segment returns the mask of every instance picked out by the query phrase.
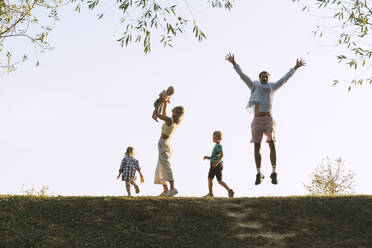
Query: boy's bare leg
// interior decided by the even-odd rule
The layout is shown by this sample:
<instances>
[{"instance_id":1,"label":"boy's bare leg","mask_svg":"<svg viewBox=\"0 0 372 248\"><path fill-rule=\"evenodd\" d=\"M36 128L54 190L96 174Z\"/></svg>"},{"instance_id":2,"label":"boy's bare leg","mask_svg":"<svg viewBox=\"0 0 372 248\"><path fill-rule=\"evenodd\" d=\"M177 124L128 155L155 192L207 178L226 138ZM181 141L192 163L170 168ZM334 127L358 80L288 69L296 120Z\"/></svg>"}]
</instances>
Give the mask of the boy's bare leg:
<instances>
[{"instance_id":1,"label":"boy's bare leg","mask_svg":"<svg viewBox=\"0 0 372 248\"><path fill-rule=\"evenodd\" d=\"M208 187L209 193L207 194L212 195L213 195L213 180L212 179L208 177Z\"/></svg>"},{"instance_id":2,"label":"boy's bare leg","mask_svg":"<svg viewBox=\"0 0 372 248\"><path fill-rule=\"evenodd\" d=\"M218 183L222 186L229 192L231 190L224 181L220 180L222 181L218 181Z\"/></svg>"},{"instance_id":3,"label":"boy's bare leg","mask_svg":"<svg viewBox=\"0 0 372 248\"><path fill-rule=\"evenodd\" d=\"M174 189L174 181L169 181L170 185L170 189Z\"/></svg>"}]
</instances>

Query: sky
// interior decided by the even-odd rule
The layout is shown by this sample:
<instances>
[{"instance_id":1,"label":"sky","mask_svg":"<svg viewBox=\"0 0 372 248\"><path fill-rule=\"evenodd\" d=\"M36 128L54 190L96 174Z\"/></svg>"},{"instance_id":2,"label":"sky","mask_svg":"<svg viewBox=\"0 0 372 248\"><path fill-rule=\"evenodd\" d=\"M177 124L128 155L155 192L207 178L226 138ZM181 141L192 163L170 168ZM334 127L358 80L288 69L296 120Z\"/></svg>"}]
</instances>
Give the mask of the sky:
<instances>
[{"instance_id":1,"label":"sky","mask_svg":"<svg viewBox=\"0 0 372 248\"><path fill-rule=\"evenodd\" d=\"M140 184L141 196L158 195L162 190L161 186L152 184L158 155L157 145L160 135L161 124L152 120L153 103L161 91L171 85L176 89L169 108L180 105L185 107L185 118L170 141L174 151L171 161L179 196L202 196L208 192L207 183L209 163L201 158L205 155L210 155L213 147L212 134L215 130L223 131L224 166L223 179L234 190L237 197L306 195L304 183L309 183L311 173L326 156L333 160L341 156L345 161L345 168L356 173L355 194L372 194L370 145L372 120L368 107L372 105L372 85L353 87L352 92L347 91L348 84L332 85L332 79L350 79L354 73L334 58L337 52L332 39L315 39L312 32L317 25L329 25L328 20L313 14L301 12L302 6L288 1L237 1L231 11L211 9L200 1L189 1L190 10L179 0L181 11L196 18L200 26L207 36L207 40L200 42L193 38L190 27L186 34L174 39L174 48L162 48L156 37L152 37L152 52L144 55L142 46L132 45L123 49L116 40L121 35L120 15L115 7L107 6L103 19L97 20L96 13L83 8L80 15L67 6L60 13L60 20L48 40L56 49L41 55L31 54L30 61L20 65L17 70L0 78L0 112L2 116L0 124L0 194L22 194L22 191L49 186L48 193L55 195L126 196L124 183L116 178L126 147L134 146L146 183ZM260 186L254 186L256 171L253 152L253 144L249 143L253 116L245 110L251 92L224 58L227 52L234 53L237 62L245 73L253 79L258 79L258 73L264 69L270 72L272 81L279 80L295 63L297 58L305 58L307 65L299 70L274 96L273 115L276 122L278 185L272 185L269 178L271 171L268 145L262 144L262 170L266 178ZM227 192L214 181L214 196L227 197ZM18 41L11 45L23 50L29 43ZM41 61L37 68L32 57Z\"/></svg>"}]
</instances>

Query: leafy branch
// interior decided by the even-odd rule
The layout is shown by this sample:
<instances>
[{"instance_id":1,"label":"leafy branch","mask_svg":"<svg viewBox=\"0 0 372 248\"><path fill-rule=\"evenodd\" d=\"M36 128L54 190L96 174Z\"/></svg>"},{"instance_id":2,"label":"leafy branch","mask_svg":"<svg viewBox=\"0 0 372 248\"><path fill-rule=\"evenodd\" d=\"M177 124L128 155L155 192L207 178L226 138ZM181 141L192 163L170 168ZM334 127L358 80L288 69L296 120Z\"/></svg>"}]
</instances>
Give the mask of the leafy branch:
<instances>
[{"instance_id":1,"label":"leafy branch","mask_svg":"<svg viewBox=\"0 0 372 248\"><path fill-rule=\"evenodd\" d=\"M313 5L308 4L303 7L301 11L316 11L310 7L315 5L317 9L329 10L327 15L337 24L332 28L337 31L338 35L335 45L340 47L343 51L342 53L336 55L338 62L348 65L352 69L358 71L364 69L363 72L357 72L351 82L352 85L361 85L365 82L372 84L372 74L370 68L372 68L372 44L365 41L371 41L371 35L368 30L372 27L371 17L372 19L372 11L367 0L314 0L311 1ZM322 30L319 26L317 29L313 31L314 35L320 38L330 30ZM334 85L338 84L340 80L334 80ZM292 2L298 2L301 0L292 0ZM348 89L350 92L351 88L351 84Z\"/></svg>"},{"instance_id":2,"label":"leafy branch","mask_svg":"<svg viewBox=\"0 0 372 248\"><path fill-rule=\"evenodd\" d=\"M124 26L124 30L121 36L117 40L122 47L127 46L132 43L142 43L145 54L151 52L151 38L154 34L156 30L160 30L159 40L165 48L166 46L173 47L173 40L175 37L185 33L187 26L191 23L190 16L185 17L178 14L179 5L173 4L162 4L161 1L155 0L116 0L117 8L122 12L122 17L120 21ZM232 3L235 0L204 0L211 4L211 8L224 8L229 10L233 7ZM196 20L192 17L192 32L197 40L200 41L206 39L206 35L197 24ZM89 9L93 10L100 4L100 0L88 0L87 3ZM98 19L103 18L104 13L98 14ZM80 3L76 8L76 10L80 11Z\"/></svg>"},{"instance_id":3,"label":"leafy branch","mask_svg":"<svg viewBox=\"0 0 372 248\"><path fill-rule=\"evenodd\" d=\"M27 60L28 56L26 54L20 55L18 51L8 42L11 39L25 38L30 41L34 49L41 53L53 49L47 40L50 32L54 29L55 23L59 20L57 10L59 8L67 3L64 4L62 0L20 0L16 1L0 0L0 70L10 72L15 70L17 65ZM39 23L41 18L43 23L44 24ZM76 0L71 0L67 2L72 2ZM33 14L38 12L38 16ZM35 65L39 65L38 61Z\"/></svg>"}]
</instances>

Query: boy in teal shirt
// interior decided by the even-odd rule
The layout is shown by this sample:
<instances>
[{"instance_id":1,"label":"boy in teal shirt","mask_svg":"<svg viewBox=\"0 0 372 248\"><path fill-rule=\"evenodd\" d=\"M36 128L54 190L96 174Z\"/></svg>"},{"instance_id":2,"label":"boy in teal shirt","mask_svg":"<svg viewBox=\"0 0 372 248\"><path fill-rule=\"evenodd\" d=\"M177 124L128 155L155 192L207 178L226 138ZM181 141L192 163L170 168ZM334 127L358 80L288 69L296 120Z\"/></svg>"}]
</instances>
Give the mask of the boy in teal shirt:
<instances>
[{"instance_id":1,"label":"boy in teal shirt","mask_svg":"<svg viewBox=\"0 0 372 248\"><path fill-rule=\"evenodd\" d=\"M222 146L220 143L222 139L222 132L220 131L215 131L213 134L213 140L216 144L213 149L212 152L211 156L204 156L204 160L206 159L210 160L210 169L208 175L208 185L209 193L204 197L213 197L213 189L212 191L213 183L213 178L216 176L218 183L222 186L228 191L228 195L230 198L234 196L234 191L230 188L227 185L222 179L223 161L222 162L223 155Z\"/></svg>"}]
</instances>

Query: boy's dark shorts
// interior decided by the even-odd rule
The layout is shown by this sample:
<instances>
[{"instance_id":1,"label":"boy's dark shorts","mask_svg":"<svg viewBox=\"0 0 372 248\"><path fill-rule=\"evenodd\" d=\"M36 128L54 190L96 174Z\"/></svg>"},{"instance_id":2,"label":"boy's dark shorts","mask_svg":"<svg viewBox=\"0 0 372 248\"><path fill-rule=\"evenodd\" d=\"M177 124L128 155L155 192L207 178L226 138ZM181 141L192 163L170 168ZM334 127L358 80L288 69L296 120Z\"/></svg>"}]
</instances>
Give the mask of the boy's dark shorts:
<instances>
[{"instance_id":1,"label":"boy's dark shorts","mask_svg":"<svg viewBox=\"0 0 372 248\"><path fill-rule=\"evenodd\" d=\"M213 179L216 175L216 177L218 181L222 181L222 173L223 167L221 163L219 165L213 168L211 165L208 175L208 178Z\"/></svg>"}]
</instances>

